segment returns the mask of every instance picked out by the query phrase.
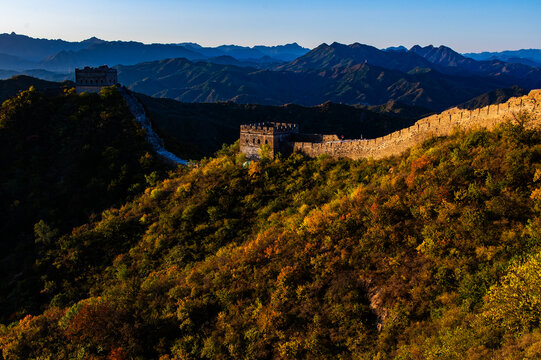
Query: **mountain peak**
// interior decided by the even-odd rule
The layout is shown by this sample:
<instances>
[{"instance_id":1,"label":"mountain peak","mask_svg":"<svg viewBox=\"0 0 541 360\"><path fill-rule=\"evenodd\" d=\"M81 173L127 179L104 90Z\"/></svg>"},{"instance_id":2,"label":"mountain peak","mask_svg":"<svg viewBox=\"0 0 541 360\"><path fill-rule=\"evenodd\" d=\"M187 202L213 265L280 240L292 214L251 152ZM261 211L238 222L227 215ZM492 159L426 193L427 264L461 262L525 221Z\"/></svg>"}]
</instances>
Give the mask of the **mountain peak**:
<instances>
[{"instance_id":1,"label":"mountain peak","mask_svg":"<svg viewBox=\"0 0 541 360\"><path fill-rule=\"evenodd\" d=\"M429 67L429 62L414 53L403 52L383 51L371 45L363 44L357 42L349 45L333 42L330 46L326 44L322 44L305 55L288 64L279 67L280 70L300 71L320 69L341 69L354 68L358 70L360 65L375 66L392 70L398 70L405 73L417 67Z\"/></svg>"},{"instance_id":2,"label":"mountain peak","mask_svg":"<svg viewBox=\"0 0 541 360\"><path fill-rule=\"evenodd\" d=\"M435 48L432 44L425 46L424 47L417 44L417 45L412 46L409 51L412 52L417 53L421 52L425 53L434 50Z\"/></svg>"},{"instance_id":3,"label":"mountain peak","mask_svg":"<svg viewBox=\"0 0 541 360\"><path fill-rule=\"evenodd\" d=\"M398 46L393 46L382 49L384 51L389 51L402 52L406 52L409 50L404 46L400 45Z\"/></svg>"},{"instance_id":4,"label":"mountain peak","mask_svg":"<svg viewBox=\"0 0 541 360\"><path fill-rule=\"evenodd\" d=\"M341 48L347 46L336 41L334 42L329 46L332 48Z\"/></svg>"},{"instance_id":5,"label":"mountain peak","mask_svg":"<svg viewBox=\"0 0 541 360\"><path fill-rule=\"evenodd\" d=\"M441 45L437 48L431 45L425 47L421 47L417 45L410 49L410 52L414 53L424 58L433 64L448 67L456 68L457 66L464 65L468 63L472 66L474 66L471 61L447 46Z\"/></svg>"},{"instance_id":6,"label":"mountain peak","mask_svg":"<svg viewBox=\"0 0 541 360\"><path fill-rule=\"evenodd\" d=\"M88 44L97 44L107 42L105 41L100 39L94 36L90 38L82 41L81 43Z\"/></svg>"}]
</instances>

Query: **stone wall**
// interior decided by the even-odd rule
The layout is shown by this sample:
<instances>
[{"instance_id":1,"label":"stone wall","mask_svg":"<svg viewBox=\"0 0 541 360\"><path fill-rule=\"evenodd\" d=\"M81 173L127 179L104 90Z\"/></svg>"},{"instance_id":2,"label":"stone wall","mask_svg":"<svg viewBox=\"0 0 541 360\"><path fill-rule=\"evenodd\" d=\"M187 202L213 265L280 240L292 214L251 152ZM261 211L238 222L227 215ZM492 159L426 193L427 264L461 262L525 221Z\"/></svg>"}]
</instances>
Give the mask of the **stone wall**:
<instances>
[{"instance_id":1,"label":"stone wall","mask_svg":"<svg viewBox=\"0 0 541 360\"><path fill-rule=\"evenodd\" d=\"M527 110L532 114L534 119L530 126L541 126L541 90L533 90L526 96L511 99L505 103L497 105L492 105L473 110L453 108L444 112L421 119L410 127L392 133L380 138L357 140L347 140L341 141L336 137L321 142L299 141L293 143L293 151L303 153L311 157L316 157L322 154L328 154L334 157L345 157L355 159L371 157L376 159L400 154L409 148L431 137L436 136L449 135L456 127L464 129L483 128L492 129L495 125L512 119L513 115L523 110Z\"/></svg>"}]
</instances>

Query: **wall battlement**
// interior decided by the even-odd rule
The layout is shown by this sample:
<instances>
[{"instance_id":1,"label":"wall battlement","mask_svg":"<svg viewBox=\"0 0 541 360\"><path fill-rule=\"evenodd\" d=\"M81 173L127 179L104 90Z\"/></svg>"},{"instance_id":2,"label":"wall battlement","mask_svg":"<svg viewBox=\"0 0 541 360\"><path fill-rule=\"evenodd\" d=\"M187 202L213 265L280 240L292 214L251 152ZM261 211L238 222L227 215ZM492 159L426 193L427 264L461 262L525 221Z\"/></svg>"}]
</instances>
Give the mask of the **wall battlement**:
<instances>
[{"instance_id":1,"label":"wall battlement","mask_svg":"<svg viewBox=\"0 0 541 360\"><path fill-rule=\"evenodd\" d=\"M334 135L312 135L298 134L298 126L296 128L298 136L291 136L282 140L288 143L277 148L284 149L283 153L294 152L303 153L311 157L316 157L325 153L335 158L344 157L355 159L371 157L377 159L399 154L431 137L448 135L456 128L466 129L481 128L493 129L496 125L512 119L514 114L524 111L530 112L534 120L527 126L541 126L541 90L532 90L527 96L512 98L503 104L492 105L472 110L454 108L419 120L408 128L399 130L382 137L371 139L347 140L340 140ZM241 126L241 138L243 132ZM241 151L243 150L241 139Z\"/></svg>"},{"instance_id":2,"label":"wall battlement","mask_svg":"<svg viewBox=\"0 0 541 360\"><path fill-rule=\"evenodd\" d=\"M241 131L248 132L255 132L260 133L271 134L287 132L298 132L299 128L297 124L289 123L263 122L265 123L258 123L243 125L241 125Z\"/></svg>"},{"instance_id":3,"label":"wall battlement","mask_svg":"<svg viewBox=\"0 0 541 360\"><path fill-rule=\"evenodd\" d=\"M118 83L117 74L117 70L104 65L97 68L86 67L83 69L75 69L76 87L77 93L88 92L99 92L102 87L115 85Z\"/></svg>"}]
</instances>

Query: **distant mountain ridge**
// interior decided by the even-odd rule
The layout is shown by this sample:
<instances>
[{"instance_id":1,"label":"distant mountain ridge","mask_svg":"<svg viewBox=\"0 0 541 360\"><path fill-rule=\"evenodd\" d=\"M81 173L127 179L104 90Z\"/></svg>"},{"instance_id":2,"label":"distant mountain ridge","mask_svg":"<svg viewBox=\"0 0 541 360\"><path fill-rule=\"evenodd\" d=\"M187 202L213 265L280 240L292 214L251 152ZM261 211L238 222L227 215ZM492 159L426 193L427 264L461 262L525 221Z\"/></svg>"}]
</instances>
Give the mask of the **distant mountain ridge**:
<instances>
[{"instance_id":1,"label":"distant mountain ridge","mask_svg":"<svg viewBox=\"0 0 541 360\"><path fill-rule=\"evenodd\" d=\"M212 48L193 43L167 44L148 44L132 41L106 41L94 37L78 42L71 42L60 40L39 39L13 33L9 34L0 34L0 70L16 70L41 69L60 72L71 72L74 68L84 66L97 66L105 64L112 66L120 64L131 65L141 62L183 57L189 59L207 60L222 56L230 56L241 61L248 61L253 65L275 63L290 61L310 51L296 43L274 46L260 46L248 47L233 45L224 45Z\"/></svg>"},{"instance_id":2,"label":"distant mountain ridge","mask_svg":"<svg viewBox=\"0 0 541 360\"><path fill-rule=\"evenodd\" d=\"M450 48L443 46L435 47L431 45L426 47L414 46L408 51L396 51L380 50L372 46L356 43L349 45L334 43L330 45L323 44L301 57L292 62L278 67L277 70L302 71L320 69L332 69L348 67L361 64L366 64L403 72L418 72L422 69L435 70L446 75L473 76L488 77L501 82L505 86L518 85L527 88L536 88L541 86L541 72L540 68L519 64L511 64L500 61L477 61L463 56Z\"/></svg>"},{"instance_id":3,"label":"distant mountain ridge","mask_svg":"<svg viewBox=\"0 0 541 360\"><path fill-rule=\"evenodd\" d=\"M247 47L235 45L223 45L216 47L204 47L198 44L192 43L180 43L179 45L208 57L229 56L236 58L238 60L252 60L267 57L284 62L291 61L303 55L310 50L302 47L296 43L274 46L263 46L259 45L251 47Z\"/></svg>"},{"instance_id":4,"label":"distant mountain ridge","mask_svg":"<svg viewBox=\"0 0 541 360\"><path fill-rule=\"evenodd\" d=\"M33 38L25 35L16 34L13 32L10 34L0 34L0 53L2 53L31 61L37 63L41 61L45 58L53 55L61 51L77 51L85 48L93 44L99 43L104 41L94 37L80 42L70 42L58 39L54 40Z\"/></svg>"},{"instance_id":5,"label":"distant mountain ridge","mask_svg":"<svg viewBox=\"0 0 541 360\"><path fill-rule=\"evenodd\" d=\"M275 105L290 103L312 106L328 101L340 103L378 105L393 100L402 102L408 105L421 106L437 111L463 103L486 92L517 85L525 89L541 88L541 70L535 67L498 61L479 62L465 57L447 47L424 47L416 46L407 51L383 51L371 46L356 43L349 45L334 43L330 45L323 44L291 62L262 70L255 66L250 67L231 58L221 58L218 64L184 59L169 59L130 66L119 66L119 80L132 90L156 97L166 97L186 102L206 102L229 101Z\"/></svg>"},{"instance_id":6,"label":"distant mountain ridge","mask_svg":"<svg viewBox=\"0 0 541 360\"><path fill-rule=\"evenodd\" d=\"M541 68L522 63L497 60L478 61L464 56L446 46L414 46L409 50L402 46L381 50L372 46L356 43L348 45L337 43L323 44L310 51L295 43L286 45L245 47L236 45L224 45L210 48L194 43L154 44L120 41L105 41L95 38L76 43L59 40L34 39L16 34L2 34L0 40L0 76L8 77L17 74L38 75L50 80L62 80L77 67L107 64L118 68L120 81L131 89L148 95L171 98L187 102L207 102L228 101L277 105L289 103L312 106L329 101L347 104L379 105L391 101L398 101L410 106L421 106L436 111L461 104L490 91L517 86L525 90L541 88ZM46 53L50 55L36 62L20 57Z\"/></svg>"},{"instance_id":7,"label":"distant mountain ridge","mask_svg":"<svg viewBox=\"0 0 541 360\"><path fill-rule=\"evenodd\" d=\"M138 42L128 42L117 41L113 42L105 42L94 44L84 49L76 51L62 51L43 60L41 64L44 68L59 71L67 72L77 67L92 66L124 64L128 65L165 58L180 58L195 59L204 58L201 54L181 46L176 46L157 44L146 45Z\"/></svg>"},{"instance_id":8,"label":"distant mountain ridge","mask_svg":"<svg viewBox=\"0 0 541 360\"><path fill-rule=\"evenodd\" d=\"M529 94L528 91L516 86L508 88L499 89L488 92L472 99L464 103L457 106L460 109L467 109L471 110L484 107L490 105L495 105L499 104L504 103L510 99L511 97L515 97L519 98Z\"/></svg>"},{"instance_id":9,"label":"distant mountain ridge","mask_svg":"<svg viewBox=\"0 0 541 360\"><path fill-rule=\"evenodd\" d=\"M519 50L510 50L498 52L465 53L464 56L480 61L487 60L500 60L508 62L517 63L541 67L541 49L523 49Z\"/></svg>"},{"instance_id":10,"label":"distant mountain ridge","mask_svg":"<svg viewBox=\"0 0 541 360\"><path fill-rule=\"evenodd\" d=\"M534 67L516 63L508 63L498 60L477 61L464 56L445 46L440 46L437 48L431 45L423 48L417 45L410 49L410 52L416 53L435 65L435 69L446 74L467 75L490 77L502 82L506 86L516 85L531 89L541 87L541 69Z\"/></svg>"},{"instance_id":11,"label":"distant mountain ridge","mask_svg":"<svg viewBox=\"0 0 541 360\"><path fill-rule=\"evenodd\" d=\"M205 102L234 101L240 103L255 103L271 105L280 105L290 103L308 106L313 106L329 101L348 104L362 104L377 105L393 100L400 101L408 105L422 106L433 110L439 110L461 103L490 90L502 87L499 82L488 79L460 78L432 71L409 74L363 63L331 69L285 70L262 70L251 68L191 61L184 59L170 59L128 66L118 66L119 81L134 91L157 97L166 97L185 102Z\"/></svg>"},{"instance_id":12,"label":"distant mountain ridge","mask_svg":"<svg viewBox=\"0 0 541 360\"><path fill-rule=\"evenodd\" d=\"M381 50L388 51L395 51L404 52L409 50L404 46L400 45L401 46L394 46L388 47Z\"/></svg>"},{"instance_id":13,"label":"distant mountain ridge","mask_svg":"<svg viewBox=\"0 0 541 360\"><path fill-rule=\"evenodd\" d=\"M323 44L301 57L290 63L278 67L279 70L296 71L323 69L333 69L361 64L365 64L373 65L393 70L398 70L403 72L407 72L417 67L429 67L430 63L421 57L408 53L392 51L382 51L372 46L356 43L349 45L340 44L336 42L330 45Z\"/></svg>"}]
</instances>

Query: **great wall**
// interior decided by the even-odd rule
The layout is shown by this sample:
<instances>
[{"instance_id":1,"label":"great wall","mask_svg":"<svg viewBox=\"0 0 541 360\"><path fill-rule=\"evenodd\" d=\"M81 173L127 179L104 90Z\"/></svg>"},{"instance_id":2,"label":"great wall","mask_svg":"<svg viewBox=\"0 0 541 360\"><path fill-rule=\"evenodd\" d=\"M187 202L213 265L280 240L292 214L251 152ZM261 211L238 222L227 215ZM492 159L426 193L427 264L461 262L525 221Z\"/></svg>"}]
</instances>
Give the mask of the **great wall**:
<instances>
[{"instance_id":1,"label":"great wall","mask_svg":"<svg viewBox=\"0 0 541 360\"><path fill-rule=\"evenodd\" d=\"M304 135L299 132L299 128L294 124L281 123L277 124L273 123L255 124L241 126L240 137L240 143L241 151L246 154L249 159L259 159L259 149L266 144L270 147L272 157L278 151L283 153L298 152L314 158L325 153L335 158L343 157L355 159L366 158L372 158L377 159L399 154L431 137L448 135L457 128L463 129L484 128L491 129L498 124L512 119L514 115L522 111L528 111L532 116L532 121L527 125L532 126L541 126L541 90L532 90L528 95L510 99L504 103L484 107L473 110L454 108L419 120L412 126L389 134L383 137L371 139L341 140L335 135Z\"/></svg>"},{"instance_id":2,"label":"great wall","mask_svg":"<svg viewBox=\"0 0 541 360\"><path fill-rule=\"evenodd\" d=\"M159 137L152 127L151 122L145 111L144 107L138 99L129 91L119 86L118 90L123 97L129 110L132 114L137 122L145 129L147 141L149 142L154 150L161 158L174 165L184 165L188 164L188 161L181 159L174 154L165 149L163 140Z\"/></svg>"}]
</instances>

